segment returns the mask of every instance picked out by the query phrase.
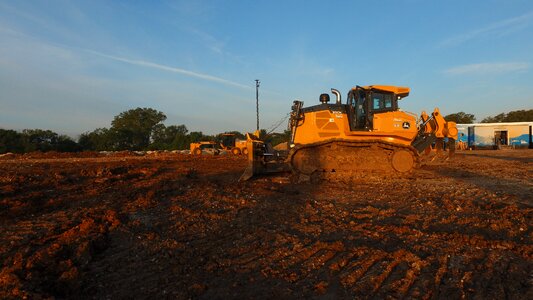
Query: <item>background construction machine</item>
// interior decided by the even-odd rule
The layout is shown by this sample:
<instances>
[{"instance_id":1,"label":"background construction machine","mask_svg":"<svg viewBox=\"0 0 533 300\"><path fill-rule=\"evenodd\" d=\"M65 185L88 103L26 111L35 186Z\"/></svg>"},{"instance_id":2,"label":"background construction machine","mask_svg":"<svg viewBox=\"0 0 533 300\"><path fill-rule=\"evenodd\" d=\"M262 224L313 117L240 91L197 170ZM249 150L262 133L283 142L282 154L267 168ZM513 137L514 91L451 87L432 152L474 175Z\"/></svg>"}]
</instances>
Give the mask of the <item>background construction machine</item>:
<instances>
[{"instance_id":1,"label":"background construction machine","mask_svg":"<svg viewBox=\"0 0 533 300\"><path fill-rule=\"evenodd\" d=\"M238 140L236 134L232 133L224 133L220 135L221 138L220 147L225 150L230 152L235 155L242 155L240 154L247 155L248 153L247 144L247 140Z\"/></svg>"},{"instance_id":2,"label":"background construction machine","mask_svg":"<svg viewBox=\"0 0 533 300\"><path fill-rule=\"evenodd\" d=\"M336 97L335 103L329 103L330 98L328 94L320 94L320 104L304 108L302 101L294 101L289 122L291 133L288 156L283 159L283 163L299 178L319 177L348 179L368 176L374 174L396 175L406 173L420 165L420 155L434 144L439 152L446 137L452 145L457 138L457 128L455 122L446 122L437 108L429 115L423 112L419 119L417 115L399 110L398 101L409 94L410 88L379 85L363 86L357 86L349 91L346 103L342 105L340 92L335 89L330 90ZM280 171L280 159L276 152L270 152L266 144L258 140L252 135L248 135L249 166L241 178L244 180L258 174ZM455 147L451 145L449 153L453 154Z\"/></svg>"},{"instance_id":3,"label":"background construction machine","mask_svg":"<svg viewBox=\"0 0 533 300\"><path fill-rule=\"evenodd\" d=\"M204 151L210 154L218 155L221 149L228 151L235 155L248 154L247 144L247 140L238 140L236 134L232 133L224 133L220 135L220 142L213 141L209 141L195 142L190 144L190 153L194 155L201 155L203 151Z\"/></svg>"},{"instance_id":4,"label":"background construction machine","mask_svg":"<svg viewBox=\"0 0 533 300\"><path fill-rule=\"evenodd\" d=\"M205 151L210 154L214 155L218 155L219 154L218 143L213 141L200 141L202 142L198 142L192 143L190 145L190 154L195 155L202 155L203 151Z\"/></svg>"}]
</instances>

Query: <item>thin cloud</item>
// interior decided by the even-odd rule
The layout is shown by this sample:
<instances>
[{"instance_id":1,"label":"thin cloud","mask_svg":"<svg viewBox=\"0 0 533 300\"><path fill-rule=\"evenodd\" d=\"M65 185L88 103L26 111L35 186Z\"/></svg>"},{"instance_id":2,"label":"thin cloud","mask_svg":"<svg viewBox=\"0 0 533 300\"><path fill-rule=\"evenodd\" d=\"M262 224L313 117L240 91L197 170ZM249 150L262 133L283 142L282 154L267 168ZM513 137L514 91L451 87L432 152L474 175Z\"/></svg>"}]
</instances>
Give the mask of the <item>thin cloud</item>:
<instances>
[{"instance_id":1,"label":"thin cloud","mask_svg":"<svg viewBox=\"0 0 533 300\"><path fill-rule=\"evenodd\" d=\"M11 29L3 26L4 25L0 24L0 34L5 34L13 36L21 36L21 33L17 31Z\"/></svg>"},{"instance_id":2,"label":"thin cloud","mask_svg":"<svg viewBox=\"0 0 533 300\"><path fill-rule=\"evenodd\" d=\"M85 51L101 57L134 65L152 68L170 72L179 73L187 76L224 84L246 89L250 89L253 87L246 85L242 84L218 77L206 74L199 73L179 68L158 64L151 62L140 60L134 60L126 58L110 55L98 52L91 50L85 49Z\"/></svg>"},{"instance_id":3,"label":"thin cloud","mask_svg":"<svg viewBox=\"0 0 533 300\"><path fill-rule=\"evenodd\" d=\"M224 50L223 49L225 45L225 43L220 41L213 36L207 33L202 31L195 28L188 28L188 31L192 34L200 38L209 49L214 52L218 54L224 54Z\"/></svg>"},{"instance_id":4,"label":"thin cloud","mask_svg":"<svg viewBox=\"0 0 533 300\"><path fill-rule=\"evenodd\" d=\"M223 58L231 60L233 62L238 63L244 65L248 65L241 57L237 56L226 50L227 40L223 41L208 33L193 27L186 26L181 30L183 30L197 39L209 50Z\"/></svg>"},{"instance_id":5,"label":"thin cloud","mask_svg":"<svg viewBox=\"0 0 533 300\"><path fill-rule=\"evenodd\" d=\"M135 60L106 54L92 50L75 47L58 43L48 42L44 43L33 37L12 29L5 27L0 24L0 34L4 34L21 37L24 37L41 45L48 46L63 50L73 50L84 51L91 54L110 59L130 64L162 70L175 73L179 73L187 76L224 84L246 89L250 89L253 87L222 78L206 74L199 73L179 68L163 65L141 60Z\"/></svg>"},{"instance_id":6,"label":"thin cloud","mask_svg":"<svg viewBox=\"0 0 533 300\"><path fill-rule=\"evenodd\" d=\"M511 62L507 63L488 63L470 64L461 66L453 67L443 71L443 73L452 75L475 74L497 74L513 72L522 71L528 70L530 66L529 63L519 62Z\"/></svg>"},{"instance_id":7,"label":"thin cloud","mask_svg":"<svg viewBox=\"0 0 533 300\"><path fill-rule=\"evenodd\" d=\"M504 36L509 34L515 31L528 27L532 23L533 19L533 11L528 12L528 13L515 17L496 22L484 27L480 28L458 35L452 37L445 40L440 43L441 46L454 46L474 39L483 37L488 36Z\"/></svg>"}]
</instances>

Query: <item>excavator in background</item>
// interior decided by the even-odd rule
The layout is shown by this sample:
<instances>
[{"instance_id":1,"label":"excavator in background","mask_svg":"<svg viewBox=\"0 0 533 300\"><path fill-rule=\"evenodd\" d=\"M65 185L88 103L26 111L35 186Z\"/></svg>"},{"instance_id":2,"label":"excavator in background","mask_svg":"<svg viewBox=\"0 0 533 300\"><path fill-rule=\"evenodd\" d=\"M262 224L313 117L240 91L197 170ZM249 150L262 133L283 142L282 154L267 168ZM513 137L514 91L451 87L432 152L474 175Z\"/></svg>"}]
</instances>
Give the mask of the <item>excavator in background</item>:
<instances>
[{"instance_id":1,"label":"excavator in background","mask_svg":"<svg viewBox=\"0 0 533 300\"><path fill-rule=\"evenodd\" d=\"M356 86L349 91L346 103L342 104L340 92L334 88L330 90L336 97L335 103L329 103L330 99L329 94L320 94L320 104L303 108L303 101L294 101L290 115L289 126L291 133L288 152L285 156L271 149L269 145L259 140L255 134L247 134L247 141L249 165L240 180L246 180L256 175L291 170L299 181L317 177L321 178L346 179L366 177L372 175L401 175L409 172L420 165L421 154L430 152L433 144L439 154L443 147L444 139L448 139L450 157L454 151L458 132L455 122L446 122L437 107L430 115L424 112L420 116L400 110L398 102L409 95L410 88L382 85Z\"/></svg>"}]
</instances>

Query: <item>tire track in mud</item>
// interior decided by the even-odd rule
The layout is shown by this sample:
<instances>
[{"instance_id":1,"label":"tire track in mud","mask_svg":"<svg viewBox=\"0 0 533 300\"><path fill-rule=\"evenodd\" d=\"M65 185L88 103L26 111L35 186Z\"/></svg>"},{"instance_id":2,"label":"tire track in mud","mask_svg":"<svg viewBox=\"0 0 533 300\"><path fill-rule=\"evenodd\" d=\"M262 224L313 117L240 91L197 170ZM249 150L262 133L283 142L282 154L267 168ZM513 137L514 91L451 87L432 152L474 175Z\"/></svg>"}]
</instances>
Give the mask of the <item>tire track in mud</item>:
<instances>
[{"instance_id":1,"label":"tire track in mud","mask_svg":"<svg viewBox=\"0 0 533 300\"><path fill-rule=\"evenodd\" d=\"M223 265L244 265L249 264L250 258L263 259L255 262L253 269L261 268L263 276L281 278L296 286L320 285L323 293L327 293L327 287L335 285L335 281L340 282L343 291L334 294L338 296L349 295L394 295L398 297L412 296L417 297L425 295L453 295L455 291L461 291L461 296L473 293L478 290L470 287L473 273L488 268L493 268L492 262L480 263L473 261L460 262L445 258L440 260L434 256L430 256L423 259L413 253L402 249L395 252L387 252L377 248L348 248L338 242L328 243L318 241L297 251L292 251L288 248L269 254L265 248L266 255L250 255L243 262L240 257L227 260ZM500 282L498 287L503 288L504 282ZM515 267L525 262L516 262ZM314 295L314 291L303 295ZM499 253L504 256L509 253ZM250 267L241 270L251 270ZM506 269L498 271L503 273ZM521 275L516 273L511 276Z\"/></svg>"},{"instance_id":2,"label":"tire track in mud","mask_svg":"<svg viewBox=\"0 0 533 300\"><path fill-rule=\"evenodd\" d=\"M365 295L389 295L395 291L398 297L409 295L417 297L421 295L432 295L431 290L443 290L445 294L451 294L450 290L458 287L462 294L466 296L464 281L468 282L472 272L468 271L462 273L456 269L463 269L463 266L447 269L443 272L433 267L436 263L436 258L420 259L415 253L404 250L399 250L391 254L378 248L369 248L368 252L382 253L380 257L372 256L355 259L352 254L350 265L339 269L335 272L323 266L333 264L328 262L336 257L350 255L350 252L335 250L330 244L319 241L309 243L298 250L280 247L289 237L298 242L312 239L315 232L307 226L306 230L302 233L302 237L291 235L284 235L287 230L274 230L283 241L277 242L258 250L251 247L245 252L247 256L231 258L217 266L233 266L233 270L237 269L240 264L247 265L246 270L262 268L262 274L268 277L278 277L298 286L307 286L313 283L316 288L307 294L303 295L312 295L316 293L327 293L328 287L336 284L317 280L321 278L339 278L345 291L336 295L348 295L352 294ZM395 214L395 210L379 209L366 207L369 213L353 213L353 220L331 219L326 225L318 223L318 227L326 227L332 224L347 224L351 222L371 219L377 216L383 220ZM385 224L374 230L378 238L382 237L376 232L396 232L405 235L407 230L399 228L394 224ZM454 277L461 276L461 282L441 282L441 278L451 272ZM436 234L436 241L428 243L440 242L448 237ZM372 230L361 228L366 236L372 236ZM309 218L315 222L325 220L323 215L318 218ZM272 224L266 223L265 228L272 228ZM344 236L349 236L350 232L345 232ZM277 250L268 252L272 247ZM444 289L440 286L452 286ZM430 284L433 278L434 286ZM345 217L347 213L340 213ZM415 229L420 236L420 231ZM249 240L244 243L249 245ZM349 271L346 275L346 267Z\"/></svg>"},{"instance_id":3,"label":"tire track in mud","mask_svg":"<svg viewBox=\"0 0 533 300\"><path fill-rule=\"evenodd\" d=\"M20 209L21 214L3 215L0 224L6 235L0 237L0 257L5 266L19 260L19 269L3 268L0 280L12 280L13 285L0 291L1 296L17 290L23 295L87 298L129 298L133 297L172 298L369 298L532 298L531 276L533 272L532 219L533 211L520 194L508 189L503 185L490 189L457 179L462 173L453 170L464 168L475 171L476 158L466 158L448 169L444 175L424 169L419 177L378 181L362 181L352 184L291 185L275 178L261 178L251 182L238 183L239 161L231 158L196 158L182 157L175 160L115 160L106 165L105 160L95 161L81 169L70 163L66 170L62 160L41 169L27 168L14 172L9 164L8 178L0 180L0 184L8 209ZM32 194L43 199L48 208L34 218L23 213L37 210L31 204ZM62 277L68 279L60 289L51 282ZM103 238L99 251L86 251ZM61 183L48 194L45 187L54 182ZM26 277L30 273L49 279L39 281ZM509 169L510 177L524 180L523 176ZM44 174L59 173L47 179ZM47 268L37 269L38 262ZM25 184L24 175L32 179ZM16 196L13 190L24 191ZM74 238L76 232L86 232Z\"/></svg>"},{"instance_id":4,"label":"tire track in mud","mask_svg":"<svg viewBox=\"0 0 533 300\"><path fill-rule=\"evenodd\" d=\"M306 217L305 210L302 214L310 224L293 224L292 230L283 229L276 231L284 241L290 239L298 241L315 240L296 250L289 248L280 248L281 243L275 243L277 251L268 253L264 256L248 254L247 262L255 257L262 257L262 263L255 263L263 268L263 275L281 278L298 286L314 284L316 288L309 295L316 293L329 293L328 286L335 286L334 296L356 295L365 296L372 295L379 296L394 295L398 297L430 297L444 294L453 295L458 291L456 296L467 297L481 292L470 284L482 268L493 268L492 262L480 263L476 260L468 258L461 264L441 258L459 251L468 251L469 257L484 256L486 251L467 250L472 248L499 251L501 256L510 256L518 260L515 266L525 262L516 252L531 256L531 247L521 245L516 242L486 239L487 235L482 231L473 231L469 234L456 234L464 230L460 227L453 228L449 231L440 233L410 221L410 215L399 215L395 209L364 207L362 213L350 213L338 209L338 202L333 216L327 214L332 212L328 203L305 207L317 210L318 218L314 216ZM331 236L312 229L313 225L323 228L334 227L343 232L332 235L348 237L355 235L363 238L345 241L325 242L321 239L331 240ZM377 247L353 248L349 245L361 243ZM391 242L381 233L392 233L396 239ZM396 216L399 222L390 222L390 216ZM437 224L442 221L438 216L431 219ZM528 283L522 279L522 293ZM465 227L471 225L467 222L459 225ZM234 264L239 265L239 258L235 258ZM339 293L337 281L341 283L341 290ZM406 219L408 225L398 226L403 224ZM361 226L355 223L365 221ZM514 272L515 279L520 273ZM510 295L506 292L498 295ZM474 219L472 223L479 222Z\"/></svg>"}]
</instances>

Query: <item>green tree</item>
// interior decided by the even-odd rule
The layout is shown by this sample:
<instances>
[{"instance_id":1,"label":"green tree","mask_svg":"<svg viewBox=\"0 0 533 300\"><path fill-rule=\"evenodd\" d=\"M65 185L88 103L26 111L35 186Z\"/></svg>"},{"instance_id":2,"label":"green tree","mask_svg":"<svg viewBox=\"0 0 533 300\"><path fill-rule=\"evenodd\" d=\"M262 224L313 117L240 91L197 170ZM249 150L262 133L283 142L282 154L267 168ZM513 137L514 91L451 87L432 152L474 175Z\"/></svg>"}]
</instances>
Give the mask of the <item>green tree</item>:
<instances>
[{"instance_id":1,"label":"green tree","mask_svg":"<svg viewBox=\"0 0 533 300\"><path fill-rule=\"evenodd\" d=\"M185 125L175 125L167 127L167 133L166 133L169 138L173 137L172 141L170 144L170 149L188 149L189 147L189 143L187 137L188 130Z\"/></svg>"},{"instance_id":2,"label":"green tree","mask_svg":"<svg viewBox=\"0 0 533 300\"><path fill-rule=\"evenodd\" d=\"M81 148L78 143L76 143L73 139L68 136L64 135L59 135L57 139L57 141L55 145L53 145L54 150L60 152L76 152L81 150Z\"/></svg>"},{"instance_id":3,"label":"green tree","mask_svg":"<svg viewBox=\"0 0 533 300\"><path fill-rule=\"evenodd\" d=\"M505 113L502 113L495 116L490 116L485 118L480 122L483 123L492 123L503 122L506 116Z\"/></svg>"},{"instance_id":4,"label":"green tree","mask_svg":"<svg viewBox=\"0 0 533 300\"><path fill-rule=\"evenodd\" d=\"M480 122L484 123L488 123L509 122L533 122L533 109L529 109L531 110L519 110L513 111L506 113L501 113L495 116L490 116L485 118Z\"/></svg>"},{"instance_id":5,"label":"green tree","mask_svg":"<svg viewBox=\"0 0 533 300\"><path fill-rule=\"evenodd\" d=\"M461 124L470 124L474 123L475 117L473 114L469 114L461 111L461 112L446 115L444 118L446 121L450 121L455 122Z\"/></svg>"},{"instance_id":6,"label":"green tree","mask_svg":"<svg viewBox=\"0 0 533 300\"><path fill-rule=\"evenodd\" d=\"M185 125L173 125L166 127L162 124L160 124L155 127L152 136L153 143L150 145L150 149L163 149L167 150L184 149L188 148L189 146L187 135L188 130Z\"/></svg>"},{"instance_id":7,"label":"green tree","mask_svg":"<svg viewBox=\"0 0 533 300\"><path fill-rule=\"evenodd\" d=\"M78 151L81 149L76 142L69 137L65 135L59 135L51 130L33 129L24 129L21 134L22 138L23 152L41 151L45 152L49 151L70 152Z\"/></svg>"},{"instance_id":8,"label":"green tree","mask_svg":"<svg viewBox=\"0 0 533 300\"><path fill-rule=\"evenodd\" d=\"M136 108L121 113L115 117L111 124L112 125L110 133L115 143L116 150L141 150L146 149L149 145L154 131L160 123L164 121L166 117L162 112L149 108Z\"/></svg>"},{"instance_id":9,"label":"green tree","mask_svg":"<svg viewBox=\"0 0 533 300\"><path fill-rule=\"evenodd\" d=\"M18 153L24 153L24 142L23 138L21 134L13 130L8 130L0 129L0 154L9 152Z\"/></svg>"},{"instance_id":10,"label":"green tree","mask_svg":"<svg viewBox=\"0 0 533 300\"><path fill-rule=\"evenodd\" d=\"M522 110L512 111L508 113L507 113L505 122L529 122L533 121L533 109L529 109L531 110Z\"/></svg>"},{"instance_id":11,"label":"green tree","mask_svg":"<svg viewBox=\"0 0 533 300\"><path fill-rule=\"evenodd\" d=\"M40 151L44 152L54 150L54 145L56 145L58 141L58 134L49 130L35 129L24 129L22 132L24 143L24 152Z\"/></svg>"},{"instance_id":12,"label":"green tree","mask_svg":"<svg viewBox=\"0 0 533 300\"><path fill-rule=\"evenodd\" d=\"M202 132L190 132L187 137L188 137L188 141L189 143L202 141L209 140L206 135L205 137Z\"/></svg>"},{"instance_id":13,"label":"green tree","mask_svg":"<svg viewBox=\"0 0 533 300\"><path fill-rule=\"evenodd\" d=\"M81 134L78 143L81 149L84 150L99 151L114 150L114 144L112 138L111 131L106 128L98 128L93 131Z\"/></svg>"}]
</instances>

